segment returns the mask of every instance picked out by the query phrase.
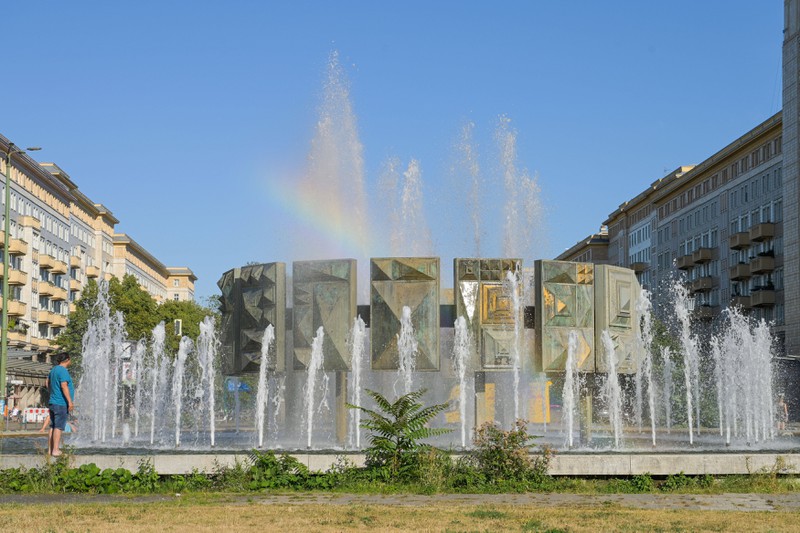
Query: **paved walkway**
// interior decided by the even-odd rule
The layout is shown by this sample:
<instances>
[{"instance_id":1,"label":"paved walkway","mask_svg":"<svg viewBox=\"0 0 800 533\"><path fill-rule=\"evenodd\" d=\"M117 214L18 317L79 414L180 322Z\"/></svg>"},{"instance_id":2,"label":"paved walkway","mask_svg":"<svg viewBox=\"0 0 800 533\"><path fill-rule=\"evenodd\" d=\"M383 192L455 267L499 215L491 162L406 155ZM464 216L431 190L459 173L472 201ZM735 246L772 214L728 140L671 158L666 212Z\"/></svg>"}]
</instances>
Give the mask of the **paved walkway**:
<instances>
[{"instance_id":1,"label":"paved walkway","mask_svg":"<svg viewBox=\"0 0 800 533\"><path fill-rule=\"evenodd\" d=\"M541 507L607 507L641 509L665 509L718 511L775 512L800 512L800 493L763 494L759 493L731 494L619 494L597 495L567 494L451 494L429 495L403 494L380 495L372 494L289 493L272 495L254 494L219 494L220 500L228 504L296 505L313 504L342 505L380 505L421 507L439 504L467 506L492 506L507 505ZM178 499L181 495L151 495L145 496L58 494L38 495L0 495L0 506L8 504L28 505L35 504L137 504L172 501Z\"/></svg>"}]
</instances>

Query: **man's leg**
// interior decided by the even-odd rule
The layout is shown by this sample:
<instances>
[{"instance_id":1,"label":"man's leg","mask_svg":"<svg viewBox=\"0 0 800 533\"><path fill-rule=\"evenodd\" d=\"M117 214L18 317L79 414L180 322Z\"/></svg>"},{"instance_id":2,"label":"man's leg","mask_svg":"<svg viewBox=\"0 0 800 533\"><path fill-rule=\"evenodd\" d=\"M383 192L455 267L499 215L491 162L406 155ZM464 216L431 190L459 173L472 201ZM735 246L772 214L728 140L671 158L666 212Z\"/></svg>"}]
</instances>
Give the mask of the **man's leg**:
<instances>
[{"instance_id":1,"label":"man's leg","mask_svg":"<svg viewBox=\"0 0 800 533\"><path fill-rule=\"evenodd\" d=\"M62 434L62 430L58 429L52 429L52 438L51 440L52 444L50 452L50 456L56 457L61 455L60 446L60 442Z\"/></svg>"}]
</instances>

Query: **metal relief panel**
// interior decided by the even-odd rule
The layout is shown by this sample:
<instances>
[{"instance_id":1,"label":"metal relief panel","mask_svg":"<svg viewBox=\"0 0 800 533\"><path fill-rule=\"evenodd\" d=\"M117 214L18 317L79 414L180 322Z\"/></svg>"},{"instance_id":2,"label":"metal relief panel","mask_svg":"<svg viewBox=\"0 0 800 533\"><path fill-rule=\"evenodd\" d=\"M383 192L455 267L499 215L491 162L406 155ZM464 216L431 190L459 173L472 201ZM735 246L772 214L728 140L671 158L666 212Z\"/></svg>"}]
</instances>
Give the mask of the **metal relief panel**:
<instances>
[{"instance_id":1,"label":"metal relief panel","mask_svg":"<svg viewBox=\"0 0 800 533\"><path fill-rule=\"evenodd\" d=\"M513 302L504 285L507 272L515 270L521 263L520 259L499 259L457 258L454 262L456 289L456 315L465 317L476 344L476 349L480 356L480 364L483 369L505 369L511 367L511 355L513 348L514 328Z\"/></svg>"},{"instance_id":2,"label":"metal relief panel","mask_svg":"<svg viewBox=\"0 0 800 533\"><path fill-rule=\"evenodd\" d=\"M221 291L220 304L220 353L223 373L229 375L237 373L235 360L237 331L237 306L235 302L239 298L236 294L236 281L239 269L231 269L223 274L217 283Z\"/></svg>"},{"instance_id":3,"label":"metal relief panel","mask_svg":"<svg viewBox=\"0 0 800 533\"><path fill-rule=\"evenodd\" d=\"M293 263L293 332L294 360L293 367L297 370L306 369L310 359L312 342L318 328L323 327L325 333L323 347L324 356L323 367L326 371L345 371L350 369L350 353L345 343L356 312L356 259L342 259L340 260L302 261Z\"/></svg>"},{"instance_id":4,"label":"metal relief panel","mask_svg":"<svg viewBox=\"0 0 800 533\"><path fill-rule=\"evenodd\" d=\"M222 340L225 371L230 374L258 371L261 357L261 343L265 329L270 324L275 327L276 338L271 367L275 370L284 370L285 334L285 263L266 263L233 269L225 273L217 284L222 291L221 303L222 313Z\"/></svg>"},{"instance_id":5,"label":"metal relief panel","mask_svg":"<svg viewBox=\"0 0 800 533\"><path fill-rule=\"evenodd\" d=\"M568 352L568 341L570 332L575 331L578 336L578 351L576 355L580 372L591 372L595 371L594 348L595 344L594 325L594 266L590 263L581 263L539 260L535 262L536 294L535 332L536 340L535 366L537 371L552 372L561 372L565 370Z\"/></svg>"},{"instance_id":6,"label":"metal relief panel","mask_svg":"<svg viewBox=\"0 0 800 533\"><path fill-rule=\"evenodd\" d=\"M411 318L418 346L418 351L415 369L419 371L439 369L439 331L440 327L439 314L439 258L413 258L371 258L371 324L370 328L371 342L372 368L378 370L398 370L398 351L397 344L403 307L408 306L411 311Z\"/></svg>"},{"instance_id":7,"label":"metal relief panel","mask_svg":"<svg viewBox=\"0 0 800 533\"><path fill-rule=\"evenodd\" d=\"M596 288L595 295L596 325L595 329L597 346L602 346L601 337L603 331L608 330L614 345L618 361L617 366L618 373L635 373L638 367L638 346L637 331L639 318L636 309L640 288L634 272L625 268L608 265L598 265L596 269ZM598 372L607 372L608 368L607 353L602 349L598 351L596 363Z\"/></svg>"}]
</instances>

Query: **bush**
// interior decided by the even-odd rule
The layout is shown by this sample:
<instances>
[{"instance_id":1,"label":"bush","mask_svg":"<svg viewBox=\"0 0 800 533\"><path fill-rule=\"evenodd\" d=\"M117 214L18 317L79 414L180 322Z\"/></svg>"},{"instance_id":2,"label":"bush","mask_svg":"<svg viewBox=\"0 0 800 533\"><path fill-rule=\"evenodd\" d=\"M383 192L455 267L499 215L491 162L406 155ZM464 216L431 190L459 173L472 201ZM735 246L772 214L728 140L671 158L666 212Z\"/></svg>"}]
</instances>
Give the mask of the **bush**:
<instances>
[{"instance_id":1,"label":"bush","mask_svg":"<svg viewBox=\"0 0 800 533\"><path fill-rule=\"evenodd\" d=\"M664 491L675 491L691 487L694 485L694 481L691 477L687 476L682 471L677 474L669 475L659 488Z\"/></svg>"},{"instance_id":2,"label":"bush","mask_svg":"<svg viewBox=\"0 0 800 533\"><path fill-rule=\"evenodd\" d=\"M655 485L651 476L649 473L638 475L634 475L630 480L630 485L634 492L644 493L645 492L651 492L655 489Z\"/></svg>"},{"instance_id":3,"label":"bush","mask_svg":"<svg viewBox=\"0 0 800 533\"><path fill-rule=\"evenodd\" d=\"M504 432L495 423L484 423L477 431L473 441L475 447L471 454L472 462L488 483L495 483L513 481L530 481L541 482L546 478L552 452L549 448L543 446L541 456L533 457L529 454L535 438L527 433L527 422L521 419L516 421L513 429Z\"/></svg>"}]
</instances>

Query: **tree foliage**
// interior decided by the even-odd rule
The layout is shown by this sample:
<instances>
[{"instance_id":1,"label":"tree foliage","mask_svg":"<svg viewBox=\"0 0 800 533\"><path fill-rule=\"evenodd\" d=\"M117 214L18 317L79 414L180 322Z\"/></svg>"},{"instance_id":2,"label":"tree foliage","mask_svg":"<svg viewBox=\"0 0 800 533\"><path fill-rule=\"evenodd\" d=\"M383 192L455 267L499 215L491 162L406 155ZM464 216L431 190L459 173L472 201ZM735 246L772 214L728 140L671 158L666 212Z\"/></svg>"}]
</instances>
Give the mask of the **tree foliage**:
<instances>
[{"instance_id":1,"label":"tree foliage","mask_svg":"<svg viewBox=\"0 0 800 533\"><path fill-rule=\"evenodd\" d=\"M150 338L153 329L159 322L164 321L167 329L167 349L173 353L177 352L180 337L173 334L173 326L175 319L182 319L182 335L196 339L199 334L199 324L207 315L214 315L215 311L206 308L192 301L167 301L159 305L148 292L141 287L134 276L127 275L121 280L112 276L108 285L109 306L112 313L119 311L123 314L127 338L132 341ZM67 325L59 336L55 339L55 343L60 349L68 352L75 359L79 361L82 348L82 340L87 330L98 297L99 287L97 282L92 279L85 286L80 298L75 302L75 310L70 314Z\"/></svg>"},{"instance_id":2,"label":"tree foliage","mask_svg":"<svg viewBox=\"0 0 800 533\"><path fill-rule=\"evenodd\" d=\"M158 318L158 322L164 321L166 328L166 346L167 350L173 353L177 352L179 345L181 336L187 336L195 340L200 335L200 323L209 315L213 316L217 313L193 301L180 301L168 300L159 305L157 310ZM175 320L181 320L182 328L181 335L176 335L174 328Z\"/></svg>"}]
</instances>

